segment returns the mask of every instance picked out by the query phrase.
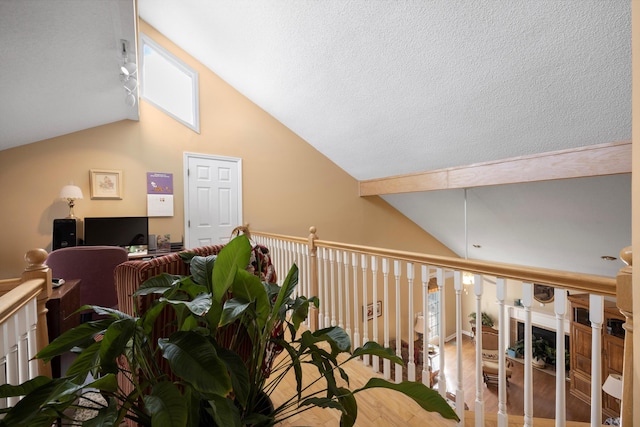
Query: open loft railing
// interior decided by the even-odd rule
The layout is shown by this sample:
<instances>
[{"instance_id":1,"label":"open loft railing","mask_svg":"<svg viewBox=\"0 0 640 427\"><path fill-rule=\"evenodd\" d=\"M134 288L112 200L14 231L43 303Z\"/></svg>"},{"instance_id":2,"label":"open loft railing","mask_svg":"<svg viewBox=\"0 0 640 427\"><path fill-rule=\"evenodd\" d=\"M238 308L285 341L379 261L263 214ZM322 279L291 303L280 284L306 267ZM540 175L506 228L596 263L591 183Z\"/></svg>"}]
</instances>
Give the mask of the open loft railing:
<instances>
[{"instance_id":1,"label":"open loft railing","mask_svg":"<svg viewBox=\"0 0 640 427\"><path fill-rule=\"evenodd\" d=\"M36 249L28 252L25 256L27 266L20 278L0 280L0 384L8 384L17 385L35 377L39 375L51 375L51 365L33 358L37 352L48 344L48 337L46 315L46 303L52 291L51 274L50 270L44 263L47 257L47 252L42 249ZM0 399L0 409L15 405L18 399L14 398Z\"/></svg>"},{"instance_id":2,"label":"open loft railing","mask_svg":"<svg viewBox=\"0 0 640 427\"><path fill-rule=\"evenodd\" d=\"M617 296L618 306L625 320L624 359L617 364L624 367L622 377L621 421L624 426L632 426L632 371L631 248L625 248L620 254L628 266L621 270L617 279L562 271L430 255L326 241L317 238L315 228L311 227L309 237L294 237L251 231L254 241L269 247L280 278L284 277L292 264L296 262L300 271L299 293L320 298L320 306L309 320L308 326L313 329L336 325L344 328L351 338L354 348L371 340L395 349L397 356L405 356L405 365L390 366L389 362L380 364L376 356L362 362L388 379L418 381L430 386L434 383L427 356L419 363L413 337L417 331L424 331L422 342L435 343L443 350L446 341L456 339L456 360L446 359L444 351L438 351L439 372L435 377L439 393L452 401L461 420L465 420L462 355L463 320L462 314L463 294L472 292L475 300L473 311L481 314L483 298L498 305L498 348L505 350L509 347L510 324L516 310L524 328L524 390L522 423L527 426L533 425L533 388L532 331L535 326L534 284L552 288L553 314L549 317L556 330L556 377L555 426L566 426L567 385L565 369L565 337L567 333L568 305L568 294L581 295L588 303L588 323L591 329L591 341L590 390L582 390L591 406L590 422L592 426L601 425L607 416L603 411L603 386L602 332L605 307ZM497 425L507 425L507 357L504 351L498 351L498 410L496 414L485 414L483 397L482 354L482 333L475 333L475 400L472 404L476 426L483 426L486 419L497 419ZM455 364L455 378L445 377L445 366ZM513 294L520 295L518 308L506 297ZM473 286L463 285L463 276L473 276ZM447 326L455 323L455 331L447 337ZM430 314L431 307L439 307L436 314ZM475 331L483 330L481 324L477 323ZM438 325L431 334L429 325Z\"/></svg>"}]
</instances>

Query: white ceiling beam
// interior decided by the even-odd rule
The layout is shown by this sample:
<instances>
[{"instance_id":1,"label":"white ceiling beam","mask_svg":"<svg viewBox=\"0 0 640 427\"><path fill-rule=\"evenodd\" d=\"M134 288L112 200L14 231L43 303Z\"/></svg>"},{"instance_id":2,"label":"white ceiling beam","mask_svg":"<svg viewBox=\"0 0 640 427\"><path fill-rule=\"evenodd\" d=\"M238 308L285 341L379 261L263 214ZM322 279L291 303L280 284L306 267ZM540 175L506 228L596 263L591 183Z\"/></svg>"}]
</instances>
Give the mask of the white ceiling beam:
<instances>
[{"instance_id":1,"label":"white ceiling beam","mask_svg":"<svg viewBox=\"0 0 640 427\"><path fill-rule=\"evenodd\" d=\"M450 168L361 181L359 183L360 196L367 196L454 189L565 179L631 173L631 141L620 141L538 154Z\"/></svg>"}]
</instances>

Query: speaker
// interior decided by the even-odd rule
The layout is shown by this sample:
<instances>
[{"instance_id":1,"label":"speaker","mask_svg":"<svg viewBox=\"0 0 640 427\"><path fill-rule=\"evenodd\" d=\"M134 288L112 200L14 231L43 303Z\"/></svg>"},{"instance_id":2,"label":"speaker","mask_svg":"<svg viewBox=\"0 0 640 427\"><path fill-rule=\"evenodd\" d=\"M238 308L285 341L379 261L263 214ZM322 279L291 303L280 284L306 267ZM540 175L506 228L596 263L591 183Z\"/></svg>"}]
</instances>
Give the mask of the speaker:
<instances>
[{"instance_id":1,"label":"speaker","mask_svg":"<svg viewBox=\"0 0 640 427\"><path fill-rule=\"evenodd\" d=\"M52 250L60 249L60 248L77 246L78 241L77 230L78 227L76 219L70 218L63 219L54 219L53 228Z\"/></svg>"},{"instance_id":2,"label":"speaker","mask_svg":"<svg viewBox=\"0 0 640 427\"><path fill-rule=\"evenodd\" d=\"M153 251L157 250L157 235L153 234L149 234L148 239L148 249L149 251Z\"/></svg>"}]
</instances>

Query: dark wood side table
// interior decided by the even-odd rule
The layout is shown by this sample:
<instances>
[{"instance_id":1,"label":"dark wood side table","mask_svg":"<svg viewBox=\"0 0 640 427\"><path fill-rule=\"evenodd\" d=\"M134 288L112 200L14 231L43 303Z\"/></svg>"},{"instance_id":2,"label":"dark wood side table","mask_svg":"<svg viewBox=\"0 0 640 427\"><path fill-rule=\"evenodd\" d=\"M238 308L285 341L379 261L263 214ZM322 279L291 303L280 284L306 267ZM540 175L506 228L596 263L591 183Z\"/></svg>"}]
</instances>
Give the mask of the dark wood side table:
<instances>
[{"instance_id":1,"label":"dark wood side table","mask_svg":"<svg viewBox=\"0 0 640 427\"><path fill-rule=\"evenodd\" d=\"M62 285L53 289L51 296L46 304L48 310L47 315L47 322L49 341L52 341L64 332L79 325L80 323L80 314L71 315L80 307L80 279L68 280ZM52 371L52 376L56 378L61 376L61 357L56 357L51 361Z\"/></svg>"}]
</instances>

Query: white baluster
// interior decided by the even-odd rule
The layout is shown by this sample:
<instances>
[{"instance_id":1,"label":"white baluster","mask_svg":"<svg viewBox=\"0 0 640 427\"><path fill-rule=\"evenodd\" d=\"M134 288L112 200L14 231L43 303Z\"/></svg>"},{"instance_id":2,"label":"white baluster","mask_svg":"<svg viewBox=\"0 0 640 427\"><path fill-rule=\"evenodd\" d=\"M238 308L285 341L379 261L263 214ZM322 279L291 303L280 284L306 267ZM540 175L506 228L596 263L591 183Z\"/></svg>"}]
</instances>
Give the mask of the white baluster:
<instances>
[{"instance_id":1,"label":"white baluster","mask_svg":"<svg viewBox=\"0 0 640 427\"><path fill-rule=\"evenodd\" d=\"M349 269L348 262L349 258L347 252L343 251L344 278L345 284L345 297L346 319L346 327L345 331L350 337L353 343L355 338L352 336L351 323L351 316L350 309L351 311L350 303L349 280Z\"/></svg>"},{"instance_id":2,"label":"white baluster","mask_svg":"<svg viewBox=\"0 0 640 427\"><path fill-rule=\"evenodd\" d=\"M340 251L336 250L335 257L337 265L338 289L337 295L338 299L338 326L344 330L344 321L343 298L343 284L341 270L342 272L342 259Z\"/></svg>"},{"instance_id":3,"label":"white baluster","mask_svg":"<svg viewBox=\"0 0 640 427\"><path fill-rule=\"evenodd\" d=\"M353 303L354 311L354 348L358 348L360 345L360 339L359 326L360 322L359 317L360 313L358 301L358 270L358 257L356 253L352 253L353 284L353 293L354 299Z\"/></svg>"},{"instance_id":4,"label":"white baluster","mask_svg":"<svg viewBox=\"0 0 640 427\"><path fill-rule=\"evenodd\" d=\"M484 426L484 412L483 389L484 391L482 372L482 346L481 299L483 291L483 280L482 275L475 274L474 277L474 292L476 299L476 330L475 334L476 348L476 388L475 411L475 418L476 426Z\"/></svg>"},{"instance_id":5,"label":"white baluster","mask_svg":"<svg viewBox=\"0 0 640 427\"><path fill-rule=\"evenodd\" d=\"M602 375L601 368L602 364L601 355L602 347L601 338L604 313L604 300L603 296L590 294L589 297L589 318L591 322L592 332L592 342L591 379L591 427L601 426L602 408L602 394L601 390L602 384Z\"/></svg>"},{"instance_id":6,"label":"white baluster","mask_svg":"<svg viewBox=\"0 0 640 427\"><path fill-rule=\"evenodd\" d=\"M456 412L460 420L457 426L464 426L464 399L462 377L463 368L462 361L462 287L462 272L456 270L454 273L454 287L456 294L456 366L457 377L456 382ZM426 358L426 351L423 346L423 350Z\"/></svg>"},{"instance_id":7,"label":"white baluster","mask_svg":"<svg viewBox=\"0 0 640 427\"><path fill-rule=\"evenodd\" d=\"M408 359L407 368L409 381L415 381L416 377L416 370L414 356L414 341L413 337L415 336L414 327L415 318L414 313L414 292L413 288L414 274L414 268L413 263L407 262L407 269L408 291L408 331L409 335L408 342ZM397 284L396 291L396 321L399 325L400 319L401 306L400 301L400 290L399 284ZM425 357L428 352L428 346L427 349L427 353L423 348L423 357ZM397 340L397 349L401 343L399 337ZM397 326L397 336L400 337L399 326ZM396 374L396 382L399 382L397 376Z\"/></svg>"},{"instance_id":8,"label":"white baluster","mask_svg":"<svg viewBox=\"0 0 640 427\"><path fill-rule=\"evenodd\" d=\"M506 322L505 319L505 309L504 302L506 291L504 278L496 278L496 291L499 309L499 317L498 321L499 329L498 335L499 374L499 387L498 410L498 427L506 427L508 424L508 419L506 405L506 377L505 340L506 332L504 326Z\"/></svg>"},{"instance_id":9,"label":"white baluster","mask_svg":"<svg viewBox=\"0 0 640 427\"><path fill-rule=\"evenodd\" d=\"M444 347L445 341L445 302L444 281L445 281L443 268L437 268L437 283L439 290L438 294L439 300L439 329L440 327L439 336L439 364L438 385L438 389L441 396L445 398L447 389L445 371L445 367L446 367ZM427 351L428 353L428 346Z\"/></svg>"},{"instance_id":10,"label":"white baluster","mask_svg":"<svg viewBox=\"0 0 640 427\"><path fill-rule=\"evenodd\" d=\"M365 344L369 341L368 332L368 317L367 312L368 296L367 287L368 289L367 270L367 259L366 255L362 254L361 257L361 262L363 290L363 344ZM367 367L369 364L369 355L363 355L363 362Z\"/></svg>"},{"instance_id":11,"label":"white baluster","mask_svg":"<svg viewBox=\"0 0 640 427\"><path fill-rule=\"evenodd\" d=\"M388 258L382 258L383 286L383 340L384 340L383 344L385 348L389 348L389 314L388 303L389 299L388 294ZM383 376L386 380L390 378L390 361L387 359L383 359ZM377 309L374 302L374 311ZM374 323L378 323L375 319ZM397 353L397 347L396 349L396 355ZM374 370L375 372L375 365Z\"/></svg>"},{"instance_id":12,"label":"white baluster","mask_svg":"<svg viewBox=\"0 0 640 427\"><path fill-rule=\"evenodd\" d=\"M556 318L556 411L555 415L556 423L556 427L563 427L566 423L566 400L565 343L565 326L564 322L567 306L567 291L564 289L554 288L554 307Z\"/></svg>"},{"instance_id":13,"label":"white baluster","mask_svg":"<svg viewBox=\"0 0 640 427\"><path fill-rule=\"evenodd\" d=\"M331 305L331 326L337 326L336 319L336 298L335 269L334 250L328 249L329 254L330 274L330 283Z\"/></svg>"},{"instance_id":14,"label":"white baluster","mask_svg":"<svg viewBox=\"0 0 640 427\"><path fill-rule=\"evenodd\" d=\"M400 279L401 275L400 264L399 260L394 260L394 267L396 304L395 308L396 336L396 355L402 359L401 322L400 293ZM395 382L398 383L402 382L404 368L401 364L396 364L395 369ZM384 305L388 308L388 303ZM388 316L388 309L387 314Z\"/></svg>"},{"instance_id":15,"label":"white baluster","mask_svg":"<svg viewBox=\"0 0 640 427\"><path fill-rule=\"evenodd\" d=\"M429 337L430 336L429 328L428 295L429 270L426 265L422 265L421 268L422 290L423 320L423 330L424 332L422 338L423 354L422 377L422 383L430 387L430 373L428 365Z\"/></svg>"},{"instance_id":16,"label":"white baluster","mask_svg":"<svg viewBox=\"0 0 640 427\"><path fill-rule=\"evenodd\" d=\"M330 311L331 301L329 297L330 287L330 277L328 273L328 260L329 252L327 248L323 248L322 252L323 252L322 262L323 262L324 289L324 302L325 312L324 327L328 327L331 325L330 320Z\"/></svg>"},{"instance_id":17,"label":"white baluster","mask_svg":"<svg viewBox=\"0 0 640 427\"><path fill-rule=\"evenodd\" d=\"M524 370L524 426L530 426L533 424L533 386L532 377L533 373L532 369L532 338L531 315L531 310L533 295L533 287L531 283L522 282L522 301L525 312L525 324L524 328L525 336L525 347L524 351L525 355Z\"/></svg>"},{"instance_id":18,"label":"white baluster","mask_svg":"<svg viewBox=\"0 0 640 427\"><path fill-rule=\"evenodd\" d=\"M375 256L371 256L372 284L372 314L373 336L372 340L377 343L379 343L378 325L377 312L378 285L377 274L378 272L377 259ZM373 372L379 372L379 356L373 355L372 360Z\"/></svg>"}]
</instances>

